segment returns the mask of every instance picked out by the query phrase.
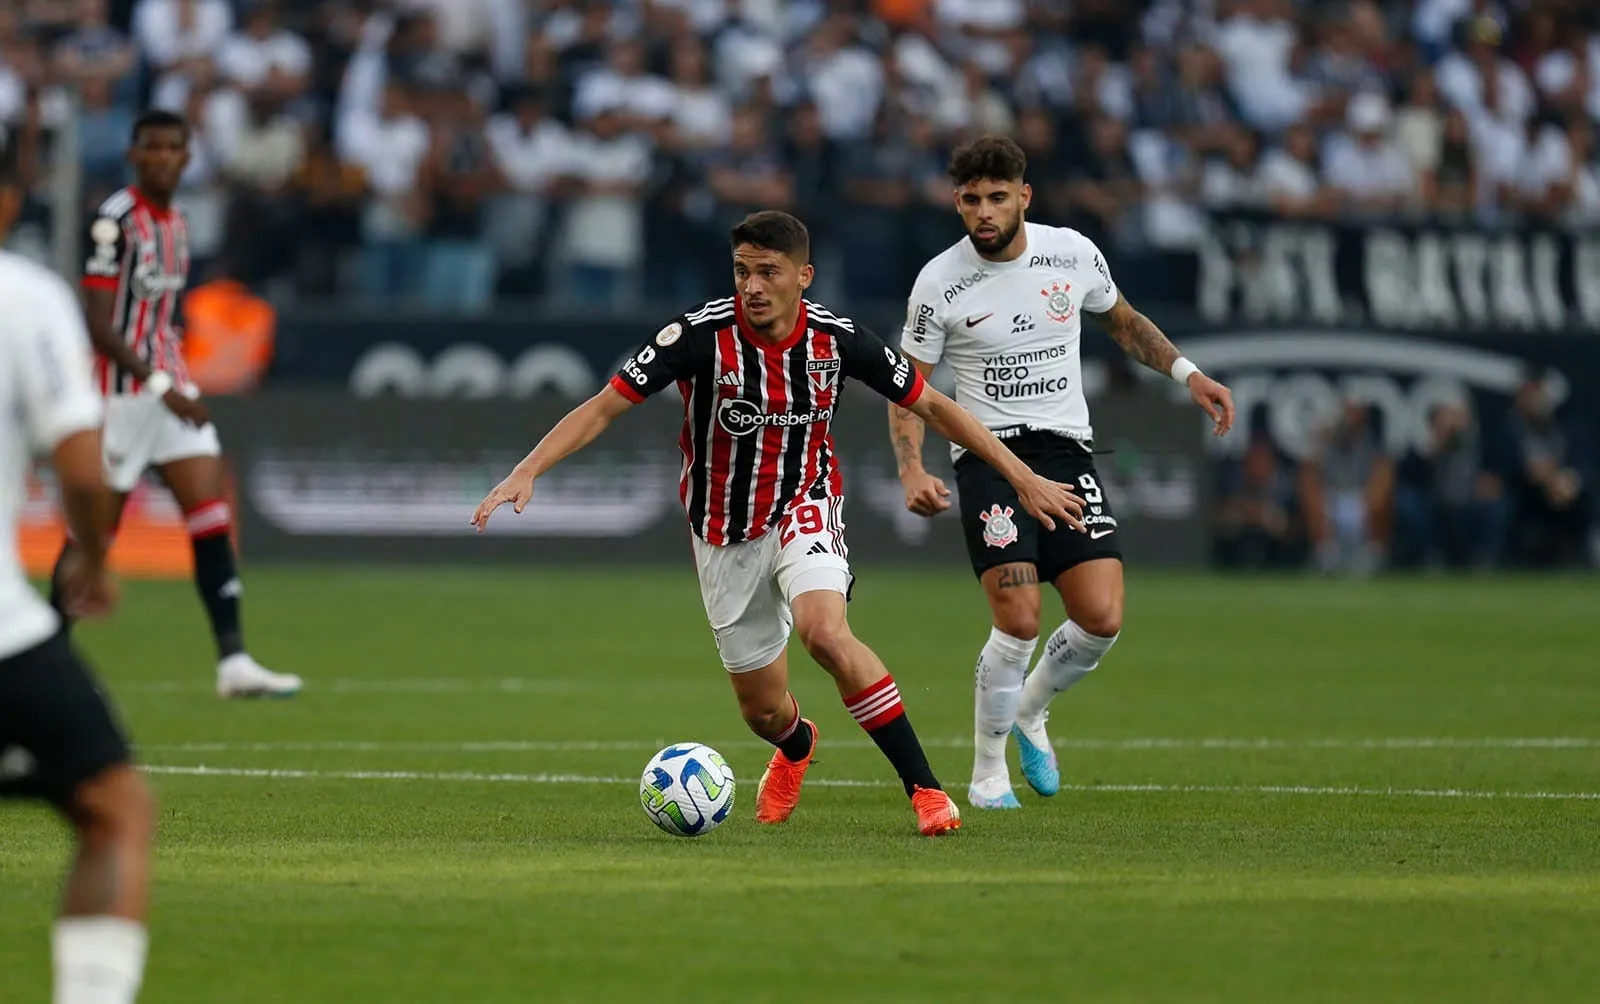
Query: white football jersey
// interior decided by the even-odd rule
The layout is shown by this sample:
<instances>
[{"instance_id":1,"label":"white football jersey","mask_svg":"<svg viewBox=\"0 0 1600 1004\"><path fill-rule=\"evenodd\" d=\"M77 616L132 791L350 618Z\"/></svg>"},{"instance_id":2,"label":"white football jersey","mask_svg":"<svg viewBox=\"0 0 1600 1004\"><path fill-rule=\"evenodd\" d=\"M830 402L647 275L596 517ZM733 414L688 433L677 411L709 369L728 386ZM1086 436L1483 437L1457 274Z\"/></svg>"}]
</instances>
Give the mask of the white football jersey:
<instances>
[{"instance_id":1,"label":"white football jersey","mask_svg":"<svg viewBox=\"0 0 1600 1004\"><path fill-rule=\"evenodd\" d=\"M15 254L0 251L0 303L7 305L0 315L0 413L7 419L0 433L0 660L41 644L59 628L57 615L28 582L18 554L18 519L34 457L49 452L66 437L101 424L101 400L91 381L91 350L89 337L74 293L57 275Z\"/></svg>"},{"instance_id":2,"label":"white football jersey","mask_svg":"<svg viewBox=\"0 0 1600 1004\"><path fill-rule=\"evenodd\" d=\"M1115 305L1119 294L1097 245L1075 230L1025 223L1027 250L1011 262L993 262L980 257L967 237L928 263L918 276L908 306L901 346L907 355L930 364L947 362L954 377L957 402L999 435L1028 430L1049 430L1089 444L1093 433L1081 379L1081 311L1105 313Z\"/></svg>"}]
</instances>

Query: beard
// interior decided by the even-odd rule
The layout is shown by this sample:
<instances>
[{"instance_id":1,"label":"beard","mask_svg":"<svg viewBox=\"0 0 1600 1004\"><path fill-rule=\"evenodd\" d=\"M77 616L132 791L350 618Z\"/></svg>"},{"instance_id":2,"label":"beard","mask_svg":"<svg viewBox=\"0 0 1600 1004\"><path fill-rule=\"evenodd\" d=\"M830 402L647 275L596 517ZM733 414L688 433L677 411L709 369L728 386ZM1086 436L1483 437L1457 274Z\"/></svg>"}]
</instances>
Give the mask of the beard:
<instances>
[{"instance_id":1,"label":"beard","mask_svg":"<svg viewBox=\"0 0 1600 1004\"><path fill-rule=\"evenodd\" d=\"M1016 237L1022 224L1022 219L1020 213L1009 227L999 229L997 233L991 238L981 238L975 233L969 231L969 238L978 252L985 255L997 253L1006 248Z\"/></svg>"}]
</instances>

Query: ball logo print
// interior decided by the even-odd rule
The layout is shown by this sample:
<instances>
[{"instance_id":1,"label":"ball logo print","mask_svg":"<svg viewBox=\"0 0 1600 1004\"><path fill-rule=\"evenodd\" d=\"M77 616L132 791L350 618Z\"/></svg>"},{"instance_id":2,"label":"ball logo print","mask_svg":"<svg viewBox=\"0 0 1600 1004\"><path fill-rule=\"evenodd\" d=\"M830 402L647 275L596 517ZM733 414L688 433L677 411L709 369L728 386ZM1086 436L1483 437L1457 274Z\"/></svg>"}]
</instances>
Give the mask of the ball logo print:
<instances>
[{"instance_id":1,"label":"ball logo print","mask_svg":"<svg viewBox=\"0 0 1600 1004\"><path fill-rule=\"evenodd\" d=\"M720 825L729 816L734 804L736 786L733 772L722 756L709 746L697 743L682 743L666 747L657 753L646 766L640 784L640 802L647 816L667 834L686 837L703 835Z\"/></svg>"},{"instance_id":2,"label":"ball logo print","mask_svg":"<svg viewBox=\"0 0 1600 1004\"><path fill-rule=\"evenodd\" d=\"M987 512L980 513L980 519L984 522L983 538L987 547L1004 548L1018 540L1018 529L1013 519L1014 511L1010 506L1004 507L994 503Z\"/></svg>"},{"instance_id":3,"label":"ball logo print","mask_svg":"<svg viewBox=\"0 0 1600 1004\"><path fill-rule=\"evenodd\" d=\"M1049 287L1041 290L1041 295L1046 298L1046 314L1050 319L1059 323L1065 323L1072 315L1075 309L1068 294L1071 288L1071 283L1057 281L1051 283Z\"/></svg>"},{"instance_id":4,"label":"ball logo print","mask_svg":"<svg viewBox=\"0 0 1600 1004\"><path fill-rule=\"evenodd\" d=\"M658 332L654 339L656 346L667 347L675 343L682 336L683 328L679 322L672 322Z\"/></svg>"}]
</instances>

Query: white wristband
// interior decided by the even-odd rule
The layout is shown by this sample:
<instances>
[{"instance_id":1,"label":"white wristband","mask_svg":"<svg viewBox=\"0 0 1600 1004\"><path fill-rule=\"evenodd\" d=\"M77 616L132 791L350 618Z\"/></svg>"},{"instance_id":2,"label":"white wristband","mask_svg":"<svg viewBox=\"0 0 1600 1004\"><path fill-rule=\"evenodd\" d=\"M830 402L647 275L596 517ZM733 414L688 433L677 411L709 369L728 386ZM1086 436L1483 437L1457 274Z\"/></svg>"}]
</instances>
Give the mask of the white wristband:
<instances>
[{"instance_id":1,"label":"white wristband","mask_svg":"<svg viewBox=\"0 0 1600 1004\"><path fill-rule=\"evenodd\" d=\"M1197 366L1185 357L1180 356L1172 365L1170 372L1171 378L1180 385L1187 386L1190 376L1201 371Z\"/></svg>"},{"instance_id":2,"label":"white wristband","mask_svg":"<svg viewBox=\"0 0 1600 1004\"><path fill-rule=\"evenodd\" d=\"M157 370L152 372L144 384L145 391L150 395L157 398L162 398L173 386L173 379L170 373L163 371Z\"/></svg>"}]
</instances>

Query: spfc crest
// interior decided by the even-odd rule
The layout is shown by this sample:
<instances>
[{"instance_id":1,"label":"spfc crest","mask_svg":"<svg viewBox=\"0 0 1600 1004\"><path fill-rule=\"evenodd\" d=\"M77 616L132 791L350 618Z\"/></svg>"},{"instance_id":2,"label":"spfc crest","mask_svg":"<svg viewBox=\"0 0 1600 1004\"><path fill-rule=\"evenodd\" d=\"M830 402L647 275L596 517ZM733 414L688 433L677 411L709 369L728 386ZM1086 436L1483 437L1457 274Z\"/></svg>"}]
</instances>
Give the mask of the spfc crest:
<instances>
[{"instance_id":1,"label":"spfc crest","mask_svg":"<svg viewBox=\"0 0 1600 1004\"><path fill-rule=\"evenodd\" d=\"M979 514L980 520L984 523L983 538L987 547L1004 548L1017 541L1018 537L1017 527L1012 517L1015 511L1010 507L1003 507L998 504L993 504L988 511Z\"/></svg>"},{"instance_id":2,"label":"spfc crest","mask_svg":"<svg viewBox=\"0 0 1600 1004\"><path fill-rule=\"evenodd\" d=\"M1041 295L1047 299L1046 314L1052 320L1058 323L1063 323L1070 319L1076 309L1068 294L1072 286L1069 282L1055 281L1048 288L1041 290Z\"/></svg>"},{"instance_id":3,"label":"spfc crest","mask_svg":"<svg viewBox=\"0 0 1600 1004\"><path fill-rule=\"evenodd\" d=\"M807 373L812 386L819 392L828 390L836 385L841 366L839 359L823 358L807 360Z\"/></svg>"}]
</instances>

